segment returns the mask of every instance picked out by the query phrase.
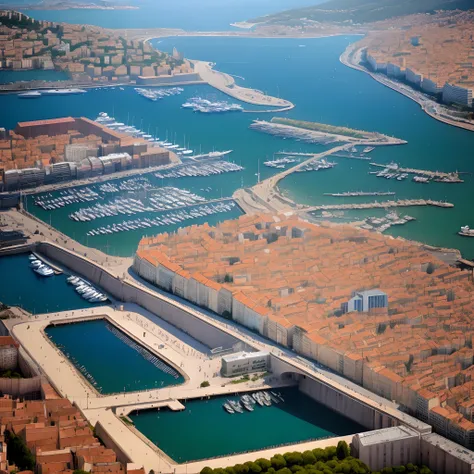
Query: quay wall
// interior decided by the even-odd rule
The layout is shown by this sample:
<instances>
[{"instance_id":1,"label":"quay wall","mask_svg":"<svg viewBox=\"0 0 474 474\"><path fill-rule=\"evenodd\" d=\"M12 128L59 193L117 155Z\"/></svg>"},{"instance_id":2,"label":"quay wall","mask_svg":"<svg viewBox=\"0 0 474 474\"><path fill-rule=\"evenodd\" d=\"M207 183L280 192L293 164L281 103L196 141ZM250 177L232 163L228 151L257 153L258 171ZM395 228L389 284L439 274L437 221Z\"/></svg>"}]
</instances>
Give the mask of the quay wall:
<instances>
[{"instance_id":1,"label":"quay wall","mask_svg":"<svg viewBox=\"0 0 474 474\"><path fill-rule=\"evenodd\" d=\"M229 348L240 342L237 338L196 317L178 305L168 301L159 294L123 281L86 259L71 253L51 243L42 242L38 244L37 250L48 257L59 262L88 280L93 284L99 286L109 294L120 301L138 304L155 315L181 330L211 349L216 347Z\"/></svg>"},{"instance_id":2,"label":"quay wall","mask_svg":"<svg viewBox=\"0 0 474 474\"><path fill-rule=\"evenodd\" d=\"M125 465L132 462L120 444L114 439L112 434L98 421L95 426L95 431L96 435L102 440L107 448L111 449L115 452L118 461Z\"/></svg>"},{"instance_id":3,"label":"quay wall","mask_svg":"<svg viewBox=\"0 0 474 474\"><path fill-rule=\"evenodd\" d=\"M371 430L396 426L400 423L391 417L376 410L328 385L322 383L316 380L306 377L301 380L299 386L300 391L304 393L314 400Z\"/></svg>"},{"instance_id":4,"label":"quay wall","mask_svg":"<svg viewBox=\"0 0 474 474\"><path fill-rule=\"evenodd\" d=\"M35 244L26 244L22 245L14 246L0 249L0 257L3 256L10 255L14 255L22 253L30 252L34 251L35 247Z\"/></svg>"}]
</instances>

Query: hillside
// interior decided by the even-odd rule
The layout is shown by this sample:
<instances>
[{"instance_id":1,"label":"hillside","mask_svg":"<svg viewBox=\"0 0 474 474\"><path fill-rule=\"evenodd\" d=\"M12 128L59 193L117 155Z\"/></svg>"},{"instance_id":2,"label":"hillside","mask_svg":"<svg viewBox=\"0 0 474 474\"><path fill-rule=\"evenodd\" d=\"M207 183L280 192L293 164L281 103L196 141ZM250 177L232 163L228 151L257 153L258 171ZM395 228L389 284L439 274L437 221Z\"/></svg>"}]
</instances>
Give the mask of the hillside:
<instances>
[{"instance_id":1,"label":"hillside","mask_svg":"<svg viewBox=\"0 0 474 474\"><path fill-rule=\"evenodd\" d=\"M438 10L468 10L474 8L474 0L355 0L330 0L315 6L284 11L276 14L249 20L250 23L269 23L290 24L302 19L323 22L341 22L364 23L379 21L394 17L420 13L432 13Z\"/></svg>"}]
</instances>

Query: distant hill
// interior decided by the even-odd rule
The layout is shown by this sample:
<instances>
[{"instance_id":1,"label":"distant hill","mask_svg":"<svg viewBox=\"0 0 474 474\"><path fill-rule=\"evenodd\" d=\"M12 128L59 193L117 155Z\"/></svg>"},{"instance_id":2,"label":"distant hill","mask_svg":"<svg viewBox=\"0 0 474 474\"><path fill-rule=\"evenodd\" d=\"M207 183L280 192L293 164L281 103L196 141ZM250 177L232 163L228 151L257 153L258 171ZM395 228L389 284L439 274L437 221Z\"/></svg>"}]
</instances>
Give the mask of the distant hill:
<instances>
[{"instance_id":1,"label":"distant hill","mask_svg":"<svg viewBox=\"0 0 474 474\"><path fill-rule=\"evenodd\" d=\"M249 20L250 23L281 23L290 24L303 18L321 22L341 22L364 23L383 20L394 17L408 15L416 13L431 13L437 10L452 10L456 9L465 10L474 9L474 0L330 0L315 6L284 11L276 14Z\"/></svg>"}]
</instances>

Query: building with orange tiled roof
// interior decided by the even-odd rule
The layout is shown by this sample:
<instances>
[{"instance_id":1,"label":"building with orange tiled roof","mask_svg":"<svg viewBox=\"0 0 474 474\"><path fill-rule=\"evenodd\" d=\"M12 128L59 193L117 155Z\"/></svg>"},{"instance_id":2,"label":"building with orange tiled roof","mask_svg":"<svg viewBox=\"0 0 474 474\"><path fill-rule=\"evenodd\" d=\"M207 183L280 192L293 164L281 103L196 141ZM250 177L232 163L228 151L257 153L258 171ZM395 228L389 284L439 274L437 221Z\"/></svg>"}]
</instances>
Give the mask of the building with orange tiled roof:
<instances>
[{"instance_id":1,"label":"building with orange tiled roof","mask_svg":"<svg viewBox=\"0 0 474 474\"><path fill-rule=\"evenodd\" d=\"M470 426L465 423L467 413L471 413L468 388L472 380L474 353L470 342L473 335L474 299L471 274L443 263L416 244L343 225L328 224L316 225L292 216L257 215L224 222L215 227L198 226L182 229L176 234L163 234L142 239L134 259L134 271L158 286L217 313L222 314L301 355L315 360L372 391L405 406L408 411L426 422L436 419L439 426L444 426L434 408L448 405L457 415L450 419L448 433L458 442L474 447L474 438L470 437ZM390 306L349 308L356 311L341 312L341 306L355 294L373 294L372 289L379 289L376 296L386 295ZM435 267L433 274L426 273L430 261Z\"/></svg>"},{"instance_id":2,"label":"building with orange tiled roof","mask_svg":"<svg viewBox=\"0 0 474 474\"><path fill-rule=\"evenodd\" d=\"M122 474L129 471L135 474L144 474L143 468L135 465L123 465L118 461L114 451L103 446L94 435L89 424L83 417L81 413L69 400L54 395L54 391L47 383L42 386L42 392L50 395L47 399L42 400L20 401L6 396L0 399L0 432L3 436L7 431L21 438L27 447L35 457L35 473L40 474L71 473L77 469L93 473L107 473ZM6 442L0 442L0 471L10 471L16 468L12 465L8 466L7 455L7 446Z\"/></svg>"}]
</instances>

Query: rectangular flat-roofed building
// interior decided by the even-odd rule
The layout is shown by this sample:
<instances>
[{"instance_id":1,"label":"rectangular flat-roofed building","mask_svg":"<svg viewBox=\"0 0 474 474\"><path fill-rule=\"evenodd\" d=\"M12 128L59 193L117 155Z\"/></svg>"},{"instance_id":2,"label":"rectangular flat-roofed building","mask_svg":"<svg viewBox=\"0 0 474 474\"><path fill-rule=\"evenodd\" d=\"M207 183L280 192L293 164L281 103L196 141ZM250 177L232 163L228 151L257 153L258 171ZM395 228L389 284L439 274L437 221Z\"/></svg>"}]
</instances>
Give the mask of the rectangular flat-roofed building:
<instances>
[{"instance_id":1,"label":"rectangular flat-roofed building","mask_svg":"<svg viewBox=\"0 0 474 474\"><path fill-rule=\"evenodd\" d=\"M250 353L244 352L240 352L222 357L222 364L221 371L222 375L230 377L250 373L252 372L265 371L269 368L269 352L259 351L261 352L254 352Z\"/></svg>"},{"instance_id":2,"label":"rectangular flat-roofed building","mask_svg":"<svg viewBox=\"0 0 474 474\"><path fill-rule=\"evenodd\" d=\"M381 429L355 435L353 439L353 445L355 449L357 457L363 462L369 466L372 471L379 471L385 467L404 465L408 463L418 464L420 455L419 450L419 441L420 435L416 431L404 426L393 427Z\"/></svg>"}]
</instances>

